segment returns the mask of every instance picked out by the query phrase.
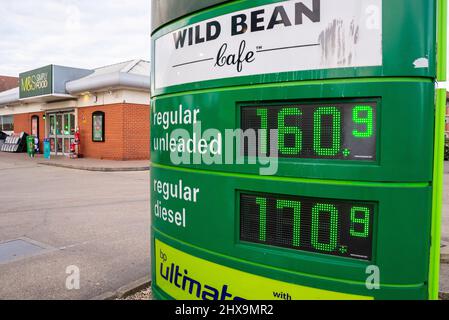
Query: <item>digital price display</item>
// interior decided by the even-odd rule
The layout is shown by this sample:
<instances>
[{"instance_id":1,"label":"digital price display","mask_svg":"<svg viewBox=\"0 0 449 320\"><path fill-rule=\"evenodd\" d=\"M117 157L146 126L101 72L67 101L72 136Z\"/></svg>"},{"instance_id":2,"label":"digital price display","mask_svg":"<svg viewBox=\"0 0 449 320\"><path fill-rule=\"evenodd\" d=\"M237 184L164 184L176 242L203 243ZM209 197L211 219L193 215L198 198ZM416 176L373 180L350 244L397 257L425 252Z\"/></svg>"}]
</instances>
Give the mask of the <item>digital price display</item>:
<instances>
[{"instance_id":1,"label":"digital price display","mask_svg":"<svg viewBox=\"0 0 449 320\"><path fill-rule=\"evenodd\" d=\"M283 196L268 194L240 194L240 240L242 241L336 256L346 257L363 260L372 260L373 227L375 207L375 203L338 200L322 199L292 196Z\"/></svg>"},{"instance_id":2,"label":"digital price display","mask_svg":"<svg viewBox=\"0 0 449 320\"><path fill-rule=\"evenodd\" d=\"M252 129L256 131L257 139L257 149L260 154L273 156L270 151L273 145L278 148L278 157L286 158L332 159L345 160L376 161L377 102L370 102L338 103L292 104L252 106L242 106L241 111L241 127L243 131ZM255 156L254 144L242 143L244 156ZM278 141L271 141L274 137L271 130L277 130Z\"/></svg>"}]
</instances>

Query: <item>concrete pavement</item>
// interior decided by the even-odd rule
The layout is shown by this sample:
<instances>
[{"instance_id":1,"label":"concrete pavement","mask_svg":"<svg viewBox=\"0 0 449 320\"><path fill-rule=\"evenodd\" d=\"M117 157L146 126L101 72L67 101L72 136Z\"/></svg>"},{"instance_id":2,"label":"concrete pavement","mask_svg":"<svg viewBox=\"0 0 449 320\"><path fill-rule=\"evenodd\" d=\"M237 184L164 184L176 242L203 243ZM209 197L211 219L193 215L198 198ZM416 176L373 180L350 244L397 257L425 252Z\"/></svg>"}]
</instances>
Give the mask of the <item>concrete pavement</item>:
<instances>
[{"instance_id":1,"label":"concrete pavement","mask_svg":"<svg viewBox=\"0 0 449 320\"><path fill-rule=\"evenodd\" d=\"M149 172L130 172L108 173L72 170L38 165L36 162L20 159L12 161L10 157L0 154L0 243L20 238L30 239L48 249L43 253L6 263L0 264L0 299L89 299L109 291L113 291L136 280L150 275L150 262L149 231L150 225L149 202ZM77 266L80 271L80 290L70 290L66 289L67 270L68 266Z\"/></svg>"},{"instance_id":2,"label":"concrete pavement","mask_svg":"<svg viewBox=\"0 0 449 320\"><path fill-rule=\"evenodd\" d=\"M36 163L40 165L43 165L74 169L91 171L110 172L117 172L140 171L148 171L150 166L150 160L119 161L110 160L88 159L84 158L76 159L70 159L64 156L52 156L51 159L46 159L40 154L36 155L35 158L29 158L27 154L18 154L2 153L1 157L6 161L6 158L11 163L26 161L28 163Z\"/></svg>"}]
</instances>

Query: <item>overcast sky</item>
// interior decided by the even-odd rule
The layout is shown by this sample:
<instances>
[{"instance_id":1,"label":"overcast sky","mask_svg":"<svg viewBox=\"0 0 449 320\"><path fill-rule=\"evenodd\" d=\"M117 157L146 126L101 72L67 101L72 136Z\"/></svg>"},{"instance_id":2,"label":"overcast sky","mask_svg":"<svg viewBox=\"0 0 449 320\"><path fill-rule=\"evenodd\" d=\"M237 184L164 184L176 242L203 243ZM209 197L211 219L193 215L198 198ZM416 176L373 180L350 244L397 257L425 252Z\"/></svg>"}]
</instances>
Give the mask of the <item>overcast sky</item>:
<instances>
[{"instance_id":1,"label":"overcast sky","mask_svg":"<svg viewBox=\"0 0 449 320\"><path fill-rule=\"evenodd\" d=\"M18 76L20 72L27 71L50 64L84 68L94 68L133 59L150 59L150 0L0 0L0 75Z\"/></svg>"},{"instance_id":2,"label":"overcast sky","mask_svg":"<svg viewBox=\"0 0 449 320\"><path fill-rule=\"evenodd\" d=\"M20 72L51 64L75 67L93 68L133 59L150 59L150 0L0 0L0 75L18 76Z\"/></svg>"}]
</instances>

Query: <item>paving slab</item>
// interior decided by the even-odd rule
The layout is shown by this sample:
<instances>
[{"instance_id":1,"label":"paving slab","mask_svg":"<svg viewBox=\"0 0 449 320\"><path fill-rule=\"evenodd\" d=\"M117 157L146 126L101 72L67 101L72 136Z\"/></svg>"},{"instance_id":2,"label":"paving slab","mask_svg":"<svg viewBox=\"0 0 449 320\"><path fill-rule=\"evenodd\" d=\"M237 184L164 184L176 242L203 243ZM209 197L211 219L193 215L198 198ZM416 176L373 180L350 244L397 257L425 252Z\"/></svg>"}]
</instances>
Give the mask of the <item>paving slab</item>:
<instances>
[{"instance_id":1,"label":"paving slab","mask_svg":"<svg viewBox=\"0 0 449 320\"><path fill-rule=\"evenodd\" d=\"M22 153L18 154L1 153L2 159L9 159L11 166L16 165L30 165L34 164L58 167L72 169L91 171L110 172L142 171L148 171L150 168L150 160L136 160L124 161L106 160L87 158L71 159L65 156L53 156L49 159L45 159L41 154L37 155L33 158L31 158L26 154Z\"/></svg>"}]
</instances>

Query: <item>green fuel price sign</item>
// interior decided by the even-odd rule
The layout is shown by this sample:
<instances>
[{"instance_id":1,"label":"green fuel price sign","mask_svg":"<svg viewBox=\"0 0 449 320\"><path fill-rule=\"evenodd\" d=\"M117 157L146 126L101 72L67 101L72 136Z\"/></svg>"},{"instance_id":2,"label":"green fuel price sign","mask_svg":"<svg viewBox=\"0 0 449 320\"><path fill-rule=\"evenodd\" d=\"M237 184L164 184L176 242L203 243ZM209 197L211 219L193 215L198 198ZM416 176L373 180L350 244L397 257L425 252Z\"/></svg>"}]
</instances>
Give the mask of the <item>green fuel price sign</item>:
<instances>
[{"instance_id":1,"label":"green fuel price sign","mask_svg":"<svg viewBox=\"0 0 449 320\"><path fill-rule=\"evenodd\" d=\"M325 254L368 260L372 257L373 226L375 205L371 203L359 203L351 201L336 201L327 199L315 199L300 197L289 197L266 194L254 195L240 194L240 239L244 241Z\"/></svg>"},{"instance_id":2,"label":"green fuel price sign","mask_svg":"<svg viewBox=\"0 0 449 320\"><path fill-rule=\"evenodd\" d=\"M363 103L346 103L307 105L278 105L254 107L243 107L241 113L241 126L244 130L253 129L259 133L258 140L260 145L253 146L253 152L249 151L250 146L246 145L245 155L247 156L257 150L264 154L269 154L269 146L273 144L270 132L277 132L278 157L294 158L329 159L372 161L376 160L376 102L365 102Z\"/></svg>"},{"instance_id":3,"label":"green fuel price sign","mask_svg":"<svg viewBox=\"0 0 449 320\"><path fill-rule=\"evenodd\" d=\"M151 236L153 293L159 299L226 300L258 299L267 300L340 299L438 299L444 133L445 91L436 89L436 81L445 81L446 0L390 0L284 0L232 1L211 0L197 1L153 0L151 131Z\"/></svg>"}]
</instances>

